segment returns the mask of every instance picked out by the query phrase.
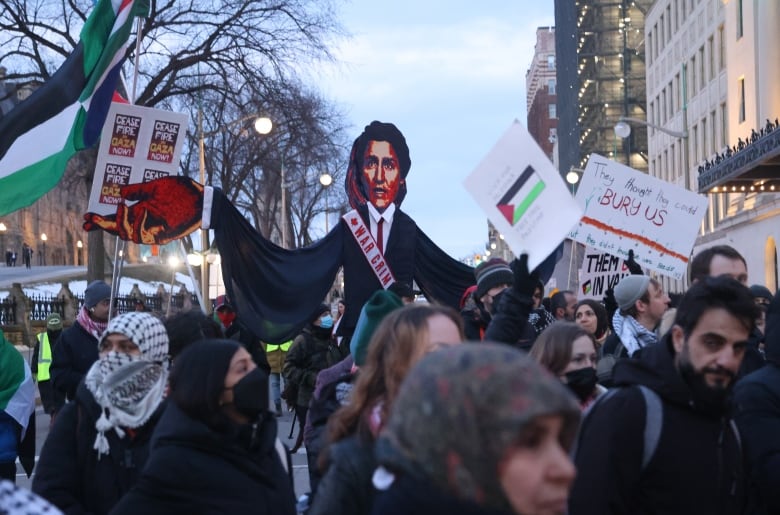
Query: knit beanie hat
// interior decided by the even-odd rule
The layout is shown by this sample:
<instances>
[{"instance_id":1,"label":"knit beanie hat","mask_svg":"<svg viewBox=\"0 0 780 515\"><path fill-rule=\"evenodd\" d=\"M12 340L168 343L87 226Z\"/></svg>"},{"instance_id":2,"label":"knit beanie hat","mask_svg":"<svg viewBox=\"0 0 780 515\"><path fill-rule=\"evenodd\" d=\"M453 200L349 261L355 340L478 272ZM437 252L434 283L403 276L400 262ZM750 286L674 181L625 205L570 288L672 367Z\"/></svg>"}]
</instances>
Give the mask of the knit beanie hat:
<instances>
[{"instance_id":1,"label":"knit beanie hat","mask_svg":"<svg viewBox=\"0 0 780 515\"><path fill-rule=\"evenodd\" d=\"M632 275L634 274L623 277L614 289L614 296L620 310L624 311L630 309L644 294L647 290L650 282L650 277L645 275Z\"/></svg>"},{"instance_id":2,"label":"knit beanie hat","mask_svg":"<svg viewBox=\"0 0 780 515\"><path fill-rule=\"evenodd\" d=\"M497 471L509 452L517 445L518 437L538 416L559 415L563 418L562 439L564 446L574 441L581 410L562 382L524 353L505 345L485 342L478 345L455 345L430 353L417 363L407 375L392 406L389 418L376 444L375 453L379 464L392 473L403 472L431 481L444 492L502 513L511 513L509 502L498 478Z\"/></svg>"},{"instance_id":3,"label":"knit beanie hat","mask_svg":"<svg viewBox=\"0 0 780 515\"><path fill-rule=\"evenodd\" d=\"M356 366L363 366L367 355L368 345L376 329L384 318L391 312L403 306L401 299L394 293L386 290L377 290L369 299L361 310L350 344L350 351Z\"/></svg>"},{"instance_id":4,"label":"knit beanie hat","mask_svg":"<svg viewBox=\"0 0 780 515\"><path fill-rule=\"evenodd\" d=\"M86 288L84 306L89 309L91 309L104 299L110 298L111 294L111 287L103 281L97 280L90 283Z\"/></svg>"},{"instance_id":5,"label":"knit beanie hat","mask_svg":"<svg viewBox=\"0 0 780 515\"><path fill-rule=\"evenodd\" d=\"M771 302L773 298L771 291L766 287L762 285L754 284L749 287L750 291L754 298L758 298L765 299L767 303Z\"/></svg>"},{"instance_id":6,"label":"knit beanie hat","mask_svg":"<svg viewBox=\"0 0 780 515\"><path fill-rule=\"evenodd\" d=\"M46 325L47 329L52 331L61 330L63 328L61 314L54 312L48 315L46 321Z\"/></svg>"},{"instance_id":7,"label":"knit beanie hat","mask_svg":"<svg viewBox=\"0 0 780 515\"><path fill-rule=\"evenodd\" d=\"M493 258L480 264L474 271L477 283L476 298L480 299L492 288L503 284L512 285L514 280L514 276L512 271L507 262L499 258Z\"/></svg>"}]
</instances>

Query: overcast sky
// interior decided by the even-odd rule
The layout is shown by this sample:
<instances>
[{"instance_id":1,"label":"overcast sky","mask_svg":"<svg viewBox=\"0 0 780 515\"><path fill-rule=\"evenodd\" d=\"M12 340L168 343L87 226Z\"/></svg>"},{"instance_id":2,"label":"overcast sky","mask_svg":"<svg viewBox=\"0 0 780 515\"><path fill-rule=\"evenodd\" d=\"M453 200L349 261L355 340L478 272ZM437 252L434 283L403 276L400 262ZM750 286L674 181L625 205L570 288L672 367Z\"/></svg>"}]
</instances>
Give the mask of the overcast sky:
<instances>
[{"instance_id":1,"label":"overcast sky","mask_svg":"<svg viewBox=\"0 0 780 515\"><path fill-rule=\"evenodd\" d=\"M471 0L398 0L394 2L372 2L365 0L348 0L340 6L341 19L352 37L341 44L335 52L340 64L326 68L317 79L325 96L335 100L346 111L353 126L353 140L372 119L394 123L404 134L410 149L412 166L407 179L408 193L401 207L434 242L457 259L483 250L487 239L487 219L463 186L463 182L515 119L526 122L525 75L533 56L536 27L554 25L554 0L523 1L489 0L478 2Z\"/></svg>"}]
</instances>

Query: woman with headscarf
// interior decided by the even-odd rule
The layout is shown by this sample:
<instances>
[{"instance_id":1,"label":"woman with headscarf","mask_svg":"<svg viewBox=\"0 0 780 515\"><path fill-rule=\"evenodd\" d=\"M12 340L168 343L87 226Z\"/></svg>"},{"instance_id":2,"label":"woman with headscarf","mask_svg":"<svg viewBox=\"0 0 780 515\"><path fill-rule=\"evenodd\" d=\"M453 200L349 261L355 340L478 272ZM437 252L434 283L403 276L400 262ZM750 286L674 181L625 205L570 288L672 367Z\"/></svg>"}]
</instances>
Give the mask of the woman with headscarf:
<instances>
[{"instance_id":1,"label":"woman with headscarf","mask_svg":"<svg viewBox=\"0 0 780 515\"><path fill-rule=\"evenodd\" d=\"M607 338L611 333L609 320L606 308L601 302L593 299L584 299L579 302L575 308L575 322L581 326L593 336L599 349L601 348Z\"/></svg>"},{"instance_id":2,"label":"woman with headscarf","mask_svg":"<svg viewBox=\"0 0 780 515\"><path fill-rule=\"evenodd\" d=\"M41 452L32 486L32 490L68 514L86 513L107 514L120 498L133 486L148 458L151 434L160 415L167 381L168 337L162 322L149 313L131 312L110 320L98 344L99 358L90 368L77 390L75 401L66 404L59 413Z\"/></svg>"},{"instance_id":3,"label":"woman with headscarf","mask_svg":"<svg viewBox=\"0 0 780 515\"><path fill-rule=\"evenodd\" d=\"M277 423L275 415L269 411L268 374L254 363L247 350L234 340L206 340L192 343L177 358L171 375L169 403L155 431L150 459L137 484L112 511L112 515L137 514L151 515L180 513L193 514L257 513L267 515L294 515L295 501L291 480L276 448Z\"/></svg>"},{"instance_id":4,"label":"woman with headscarf","mask_svg":"<svg viewBox=\"0 0 780 515\"><path fill-rule=\"evenodd\" d=\"M373 515L398 514L412 515L436 513L479 514L565 514L569 490L576 472L567 452L575 437L580 416L579 407L562 385L523 353L505 345L485 343L480 345L454 346L426 356L409 372L397 396L388 421L376 444L377 459L381 467L374 473L373 483L382 490L374 504Z\"/></svg>"},{"instance_id":5,"label":"woman with headscarf","mask_svg":"<svg viewBox=\"0 0 780 515\"><path fill-rule=\"evenodd\" d=\"M426 354L440 348L461 343L463 339L463 322L458 313L450 308L434 305L410 305L381 314L383 318L360 315L355 339L361 339L362 331L369 328L372 334L367 344L367 353L356 348L353 355L360 369L348 403L337 411L328 422L330 446L326 452L329 465L314 497L309 515L325 515L336 513L343 515L359 515L370 513L375 491L371 484L371 474L376 466L374 455L374 442L384 425L402 382L410 368Z\"/></svg>"},{"instance_id":6,"label":"woman with headscarf","mask_svg":"<svg viewBox=\"0 0 780 515\"><path fill-rule=\"evenodd\" d=\"M528 354L553 374L559 378L578 399L583 410L592 404L598 396L607 391L604 387L597 384L598 379L596 370L597 362L597 347L593 335L580 325L570 322L558 321L549 326L540 334Z\"/></svg>"}]
</instances>

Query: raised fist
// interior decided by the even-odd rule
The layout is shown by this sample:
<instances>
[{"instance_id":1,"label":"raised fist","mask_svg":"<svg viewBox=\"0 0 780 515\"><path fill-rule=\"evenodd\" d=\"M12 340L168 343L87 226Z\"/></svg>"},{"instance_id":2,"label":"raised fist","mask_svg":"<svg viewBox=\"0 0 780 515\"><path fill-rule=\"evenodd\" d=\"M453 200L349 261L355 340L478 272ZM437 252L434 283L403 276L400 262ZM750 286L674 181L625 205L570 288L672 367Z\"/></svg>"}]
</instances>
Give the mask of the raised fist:
<instances>
[{"instance_id":1,"label":"raised fist","mask_svg":"<svg viewBox=\"0 0 780 515\"><path fill-rule=\"evenodd\" d=\"M95 213L85 213L83 228L88 231L102 229L124 240L142 244L164 244L182 237L194 231L200 226L203 201L203 186L188 177L175 176L157 179L149 182L132 184L121 187L120 192L123 202L118 205L116 214L103 216Z\"/></svg>"}]
</instances>

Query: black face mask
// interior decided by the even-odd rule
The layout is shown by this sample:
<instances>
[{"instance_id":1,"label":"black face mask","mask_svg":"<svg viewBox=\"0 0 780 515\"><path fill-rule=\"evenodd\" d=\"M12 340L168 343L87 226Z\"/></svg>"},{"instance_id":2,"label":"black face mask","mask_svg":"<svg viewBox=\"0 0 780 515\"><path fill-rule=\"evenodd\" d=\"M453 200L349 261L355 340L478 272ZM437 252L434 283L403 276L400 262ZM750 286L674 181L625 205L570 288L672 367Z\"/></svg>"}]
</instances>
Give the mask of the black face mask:
<instances>
[{"instance_id":1,"label":"black face mask","mask_svg":"<svg viewBox=\"0 0 780 515\"><path fill-rule=\"evenodd\" d=\"M567 381L566 386L576 395L580 402L584 402L592 396L597 383L597 375L596 370L592 367L586 367L581 369L566 373L565 376Z\"/></svg>"},{"instance_id":2,"label":"black face mask","mask_svg":"<svg viewBox=\"0 0 780 515\"><path fill-rule=\"evenodd\" d=\"M262 369L256 368L240 379L233 387L233 404L238 412L254 422L260 415L268 410L269 399L268 382L268 376Z\"/></svg>"}]
</instances>

